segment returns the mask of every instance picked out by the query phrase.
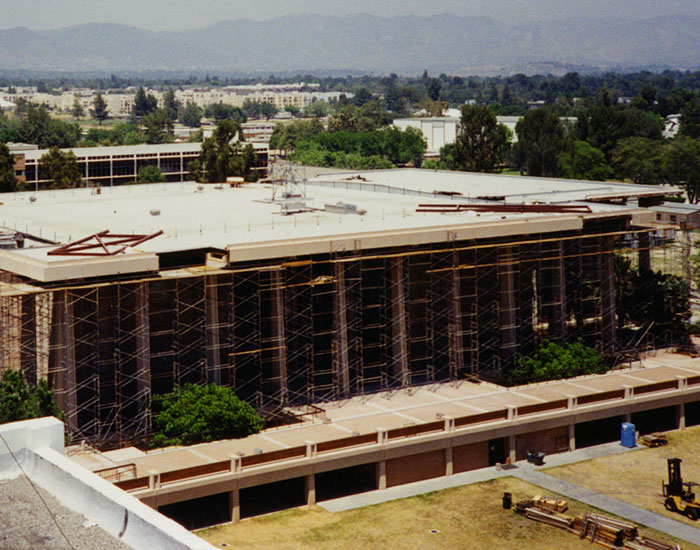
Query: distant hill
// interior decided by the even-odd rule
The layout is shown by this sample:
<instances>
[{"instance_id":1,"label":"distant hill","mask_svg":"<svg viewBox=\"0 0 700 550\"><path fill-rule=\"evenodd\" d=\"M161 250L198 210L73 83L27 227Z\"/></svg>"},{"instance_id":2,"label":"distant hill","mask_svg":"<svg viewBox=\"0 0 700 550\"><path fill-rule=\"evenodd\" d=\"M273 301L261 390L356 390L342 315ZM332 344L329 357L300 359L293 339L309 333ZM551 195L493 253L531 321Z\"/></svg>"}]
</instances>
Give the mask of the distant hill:
<instances>
[{"instance_id":1,"label":"distant hill","mask_svg":"<svg viewBox=\"0 0 700 550\"><path fill-rule=\"evenodd\" d=\"M223 22L204 28L180 31L153 32L117 24L89 24L48 31L34 31L24 28L0 30L0 69L62 70L66 71L181 70L245 72L258 71L314 71L341 70L383 73L393 72L415 74L427 69L430 73L475 74L519 71L532 72L548 68L563 71L578 65L621 68L650 66L694 69L700 67L700 17L669 16L638 20L611 18L588 18L506 25L492 18L437 15L428 17L408 16L387 18L361 14L341 17L313 15L284 17L265 21L236 20Z\"/></svg>"}]
</instances>

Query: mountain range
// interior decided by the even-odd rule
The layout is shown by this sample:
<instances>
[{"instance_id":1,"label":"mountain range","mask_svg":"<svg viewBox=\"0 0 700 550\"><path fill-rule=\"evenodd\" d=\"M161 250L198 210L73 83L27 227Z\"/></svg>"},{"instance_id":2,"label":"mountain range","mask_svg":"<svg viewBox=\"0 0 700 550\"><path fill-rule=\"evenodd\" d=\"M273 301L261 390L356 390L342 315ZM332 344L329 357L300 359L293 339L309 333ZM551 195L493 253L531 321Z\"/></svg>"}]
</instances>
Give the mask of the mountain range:
<instances>
[{"instance_id":1,"label":"mountain range","mask_svg":"<svg viewBox=\"0 0 700 550\"><path fill-rule=\"evenodd\" d=\"M596 17L508 24L489 17L458 17L450 15L382 17L360 14L344 16L296 15L261 21L245 20L224 21L204 28L176 31L150 31L124 25L101 23L78 25L55 30L33 31L23 27L0 30L0 70L93 71L147 71L151 70L245 72L305 72L341 70L383 73L417 74L426 69L432 74L442 72L459 75L522 71L533 72L533 67L550 67L564 71L580 66L617 69L646 67L694 69L700 67L700 16L668 16L639 19Z\"/></svg>"}]
</instances>

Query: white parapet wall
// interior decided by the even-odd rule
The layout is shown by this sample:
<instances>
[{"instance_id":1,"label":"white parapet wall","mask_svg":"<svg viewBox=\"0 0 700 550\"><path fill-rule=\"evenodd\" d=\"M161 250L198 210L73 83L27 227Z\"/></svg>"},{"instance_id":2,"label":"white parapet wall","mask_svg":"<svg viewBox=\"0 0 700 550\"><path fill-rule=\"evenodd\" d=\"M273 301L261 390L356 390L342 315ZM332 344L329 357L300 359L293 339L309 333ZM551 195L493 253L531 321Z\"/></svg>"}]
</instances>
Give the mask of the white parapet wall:
<instances>
[{"instance_id":1,"label":"white parapet wall","mask_svg":"<svg viewBox=\"0 0 700 550\"><path fill-rule=\"evenodd\" d=\"M214 550L215 547L188 531L179 524L161 514L115 486L65 457L63 423L54 418L43 418L0 425L0 479L25 474L38 486L50 493L65 507L95 522L105 531L136 550Z\"/></svg>"}]
</instances>

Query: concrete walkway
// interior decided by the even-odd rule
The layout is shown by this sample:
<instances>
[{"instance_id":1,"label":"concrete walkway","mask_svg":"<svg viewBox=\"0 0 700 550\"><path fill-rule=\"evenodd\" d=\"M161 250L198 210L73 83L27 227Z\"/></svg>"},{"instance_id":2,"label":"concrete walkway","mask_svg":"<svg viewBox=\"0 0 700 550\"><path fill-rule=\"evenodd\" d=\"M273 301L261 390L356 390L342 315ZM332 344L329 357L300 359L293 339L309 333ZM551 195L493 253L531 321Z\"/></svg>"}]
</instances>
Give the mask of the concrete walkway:
<instances>
[{"instance_id":1,"label":"concrete walkway","mask_svg":"<svg viewBox=\"0 0 700 550\"><path fill-rule=\"evenodd\" d=\"M491 467L394 487L379 491L372 491L317 503L319 506L331 512L339 512L446 489L511 476L619 516L639 525L643 525L691 543L700 545L700 529L595 492L548 475L542 470L524 461L500 468ZM546 457L545 467L553 467L625 452L633 452L638 449L627 449L616 442Z\"/></svg>"}]
</instances>

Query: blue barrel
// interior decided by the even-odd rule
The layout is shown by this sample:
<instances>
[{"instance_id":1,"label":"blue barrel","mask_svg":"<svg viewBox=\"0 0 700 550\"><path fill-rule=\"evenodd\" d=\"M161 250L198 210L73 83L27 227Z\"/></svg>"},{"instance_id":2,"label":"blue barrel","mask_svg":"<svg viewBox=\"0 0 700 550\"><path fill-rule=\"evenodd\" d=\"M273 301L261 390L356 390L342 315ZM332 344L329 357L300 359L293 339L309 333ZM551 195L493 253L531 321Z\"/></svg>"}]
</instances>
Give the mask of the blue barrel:
<instances>
[{"instance_id":1,"label":"blue barrel","mask_svg":"<svg viewBox=\"0 0 700 550\"><path fill-rule=\"evenodd\" d=\"M623 422L621 425L621 445L628 448L632 448L636 447L636 428L634 424L627 422Z\"/></svg>"}]
</instances>

